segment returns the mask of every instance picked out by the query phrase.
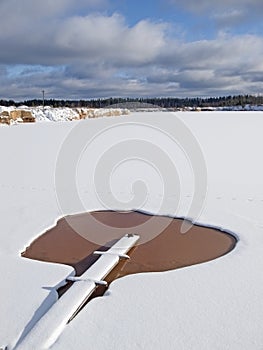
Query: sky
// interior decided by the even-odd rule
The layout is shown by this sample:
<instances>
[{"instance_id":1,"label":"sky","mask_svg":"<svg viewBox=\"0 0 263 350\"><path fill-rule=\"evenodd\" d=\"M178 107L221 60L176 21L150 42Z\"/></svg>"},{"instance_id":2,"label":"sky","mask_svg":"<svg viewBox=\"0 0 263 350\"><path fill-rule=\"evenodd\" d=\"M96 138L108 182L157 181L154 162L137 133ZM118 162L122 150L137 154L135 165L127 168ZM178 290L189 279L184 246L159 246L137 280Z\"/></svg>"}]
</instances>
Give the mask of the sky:
<instances>
[{"instance_id":1,"label":"sky","mask_svg":"<svg viewBox=\"0 0 263 350\"><path fill-rule=\"evenodd\" d=\"M0 99L12 99L18 101L41 98L44 89L46 98L71 99L83 99L113 97L204 97L243 94L261 94L263 90L263 0L138 0L0 0Z\"/></svg>"}]
</instances>

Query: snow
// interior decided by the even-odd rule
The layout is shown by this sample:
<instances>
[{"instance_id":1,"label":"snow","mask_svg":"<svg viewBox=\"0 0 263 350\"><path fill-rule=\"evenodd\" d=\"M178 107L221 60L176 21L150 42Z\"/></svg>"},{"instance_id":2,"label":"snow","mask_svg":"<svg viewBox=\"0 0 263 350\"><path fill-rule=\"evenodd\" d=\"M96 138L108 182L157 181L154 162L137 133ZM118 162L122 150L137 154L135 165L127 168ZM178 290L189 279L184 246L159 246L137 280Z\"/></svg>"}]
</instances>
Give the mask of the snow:
<instances>
[{"instance_id":1,"label":"snow","mask_svg":"<svg viewBox=\"0 0 263 350\"><path fill-rule=\"evenodd\" d=\"M131 236L126 235L118 241L105 253L87 270L78 278L74 279L74 277L68 279L75 282L71 287L46 313L35 325L29 332L17 345L15 349L24 350L40 348L43 349L49 349L55 342L62 332L69 320L71 320L80 308L94 291L97 283L102 284L107 282L102 281L119 262L121 256L126 253L135 245L139 238L140 237L135 235Z\"/></svg>"},{"instance_id":2,"label":"snow","mask_svg":"<svg viewBox=\"0 0 263 350\"><path fill-rule=\"evenodd\" d=\"M237 246L231 253L213 261L173 271L127 276L112 283L106 295L92 300L64 330L52 349L175 349L262 349L263 337L261 322L263 315L263 277L261 270L263 263L262 245L263 241L263 189L262 185L263 167L260 156L263 145L262 132L263 125L262 112L232 112L220 112L146 113L134 113L128 116L87 120L79 127L79 122L41 123L0 128L1 161L0 184L0 270L1 276L0 345L14 348L17 343L56 300L56 288L64 283L67 277L73 275L73 269L67 266L31 261L20 257L20 253L36 237L54 224L62 215L85 210L102 209L110 205L115 208L131 209L136 205L146 211L188 217L194 194L194 177L198 172L195 166L188 166L195 154L186 154L161 128L175 132L176 119L184 122L199 145L205 161L207 173L207 193L198 193L198 198L202 206L195 219L200 223L224 229L235 234L239 239ZM70 168L74 162L74 154L82 150L83 143L81 137L88 131L87 137L95 136L85 148L77 162L76 185L80 200L76 200L70 184ZM154 157L148 162L142 162L140 156L149 154L145 151L151 144L158 155L158 148L168 156L163 163L152 164ZM118 161L110 172L101 173L102 163L116 153L118 145L124 150L114 160ZM170 160L176 165L181 188L174 186L166 170ZM126 158L121 163L119 157L134 155L130 147L138 151L145 150L130 161ZM70 150L67 164L63 153ZM72 141L77 134L76 147L72 147ZM104 163L107 170L111 169L112 163Z\"/></svg>"},{"instance_id":3,"label":"snow","mask_svg":"<svg viewBox=\"0 0 263 350\"><path fill-rule=\"evenodd\" d=\"M100 109L88 108L68 108L70 107L58 108L60 107L55 108L48 106L43 107L43 106L30 107L26 106L18 106L20 107L10 106L11 107L0 106L0 113L5 111L9 113L15 110L22 110L31 112L32 116L35 118L36 122L50 122L48 121L56 122L76 120L80 119L80 116L86 116L86 118L93 118L109 116L113 116L128 115L129 111L124 108L104 108Z\"/></svg>"}]
</instances>

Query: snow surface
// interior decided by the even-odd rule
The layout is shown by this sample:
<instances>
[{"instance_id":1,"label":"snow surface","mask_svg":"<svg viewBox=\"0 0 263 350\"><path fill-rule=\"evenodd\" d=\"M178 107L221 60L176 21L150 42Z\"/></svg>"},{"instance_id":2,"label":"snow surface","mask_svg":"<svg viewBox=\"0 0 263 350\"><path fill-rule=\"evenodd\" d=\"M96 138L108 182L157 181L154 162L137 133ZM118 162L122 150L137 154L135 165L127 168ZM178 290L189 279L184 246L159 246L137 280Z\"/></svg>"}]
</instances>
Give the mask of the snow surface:
<instances>
[{"instance_id":1,"label":"snow surface","mask_svg":"<svg viewBox=\"0 0 263 350\"><path fill-rule=\"evenodd\" d=\"M12 349L56 300L56 290L73 272L72 267L27 260L19 255L31 241L54 224L62 215L80 211L82 205L85 210L102 209L110 205L120 208L123 200L123 209L134 208L137 199L139 180L147 185L147 194L143 202L139 201L140 208L154 213L187 216L194 193L194 187L189 168L179 147L161 130L160 125L173 131L176 115L189 128L202 149L207 169L207 194L198 223L222 228L238 236L240 242L232 252L214 261L163 273L152 273L127 276L112 283L106 295L92 300L66 328L52 349L188 349L263 349L263 335L261 323L263 315L263 275L261 271L263 264L263 189L262 185L263 167L260 156L263 145L262 131L263 125L263 112L209 112L191 113L185 112L174 115L170 113L135 113L127 117L85 120L80 128L97 136L88 145L79 160L76 175L81 207L67 186L67 172L59 185L55 175L62 170L57 168L58 162L62 162L61 153L72 145L70 138L78 128L79 122L41 123L0 128L1 161L0 184L0 252L2 281L0 287L1 302L0 317L0 347L7 345ZM151 143L164 151L179 169L181 200L177 203L178 195L164 171L138 159L121 163L112 170L110 186L106 187L108 173L101 175L99 162L109 158L110 152L118 146L128 152L135 138L141 146ZM96 193L95 185L102 189ZM113 201L111 193L118 199ZM167 195L163 199L163 189ZM93 175L98 174L99 181ZM145 187L139 187L143 193Z\"/></svg>"},{"instance_id":2,"label":"snow surface","mask_svg":"<svg viewBox=\"0 0 263 350\"><path fill-rule=\"evenodd\" d=\"M73 277L68 279L75 282L71 287L48 311L35 325L29 333L17 344L16 349L18 350L39 349L49 349L55 342L71 319L83 304L94 291L96 287L96 283L107 283L103 280L118 263L121 255L125 254L135 245L139 238L137 235L130 236L126 235L118 241L105 253L87 270L79 277Z\"/></svg>"}]
</instances>

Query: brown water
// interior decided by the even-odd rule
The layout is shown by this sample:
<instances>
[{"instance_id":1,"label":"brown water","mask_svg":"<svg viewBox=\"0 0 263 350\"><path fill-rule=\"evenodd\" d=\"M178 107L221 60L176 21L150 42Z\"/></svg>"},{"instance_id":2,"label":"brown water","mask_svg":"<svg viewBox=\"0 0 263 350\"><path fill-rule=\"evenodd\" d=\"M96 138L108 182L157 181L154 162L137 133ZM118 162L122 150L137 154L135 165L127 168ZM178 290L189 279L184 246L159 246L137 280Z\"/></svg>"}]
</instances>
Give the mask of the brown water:
<instances>
[{"instance_id":1,"label":"brown water","mask_svg":"<svg viewBox=\"0 0 263 350\"><path fill-rule=\"evenodd\" d=\"M107 250L113 241L128 233L139 234L141 238L138 243L129 253L131 260L122 260L105 279L109 283L118 278L127 275L142 272L165 271L179 268L212 260L225 254L232 250L236 243L236 239L231 235L218 230L194 225L186 234L180 234L180 228L183 221L162 216L154 216L136 212L125 212L101 211L70 216L59 220L56 226L47 231L34 241L30 245L22 254L23 257L37 260L67 264L74 267L77 275L80 275L96 261L99 257L92 254L95 249ZM164 228L158 236L150 240L153 229L157 227ZM105 287L98 287L96 295L102 295L105 290ZM103 241L107 244L103 247L98 243L94 243L89 240L97 242ZM81 235L75 232L76 228ZM63 287L59 292L63 293Z\"/></svg>"}]
</instances>

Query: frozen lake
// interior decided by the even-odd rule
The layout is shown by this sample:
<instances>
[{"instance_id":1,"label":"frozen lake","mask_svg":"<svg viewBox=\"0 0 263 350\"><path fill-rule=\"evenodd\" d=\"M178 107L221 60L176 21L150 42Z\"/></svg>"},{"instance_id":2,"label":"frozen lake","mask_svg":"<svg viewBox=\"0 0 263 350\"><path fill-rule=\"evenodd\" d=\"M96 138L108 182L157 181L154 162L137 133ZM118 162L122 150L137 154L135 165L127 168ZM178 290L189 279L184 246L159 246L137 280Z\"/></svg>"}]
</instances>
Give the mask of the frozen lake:
<instances>
[{"instance_id":1,"label":"frozen lake","mask_svg":"<svg viewBox=\"0 0 263 350\"><path fill-rule=\"evenodd\" d=\"M186 113L135 113L129 116L84 121L81 125L77 122L41 123L0 128L1 160L0 187L0 251L2 282L0 288L2 302L0 312L0 345L8 345L12 350L25 330L37 321L57 299L56 289L64 283L67 277L73 274L73 269L69 266L23 259L20 254L38 235L54 225L58 219L65 215L93 210L114 209L125 210L138 209L152 213L190 218L200 224L220 228L236 235L239 241L235 249L221 258L205 263L173 271L142 274L127 276L112 283L105 297L92 300L87 306L66 328L52 349L159 349L163 347L167 349L262 349L263 339L261 325L263 314L262 296L263 288L262 266L263 224L262 214L263 204L263 166L259 156L263 146L262 131L263 125L262 112L214 112ZM156 226L148 240L158 235L160 228ZM96 244L101 244L94 235L88 237Z\"/></svg>"}]
</instances>

